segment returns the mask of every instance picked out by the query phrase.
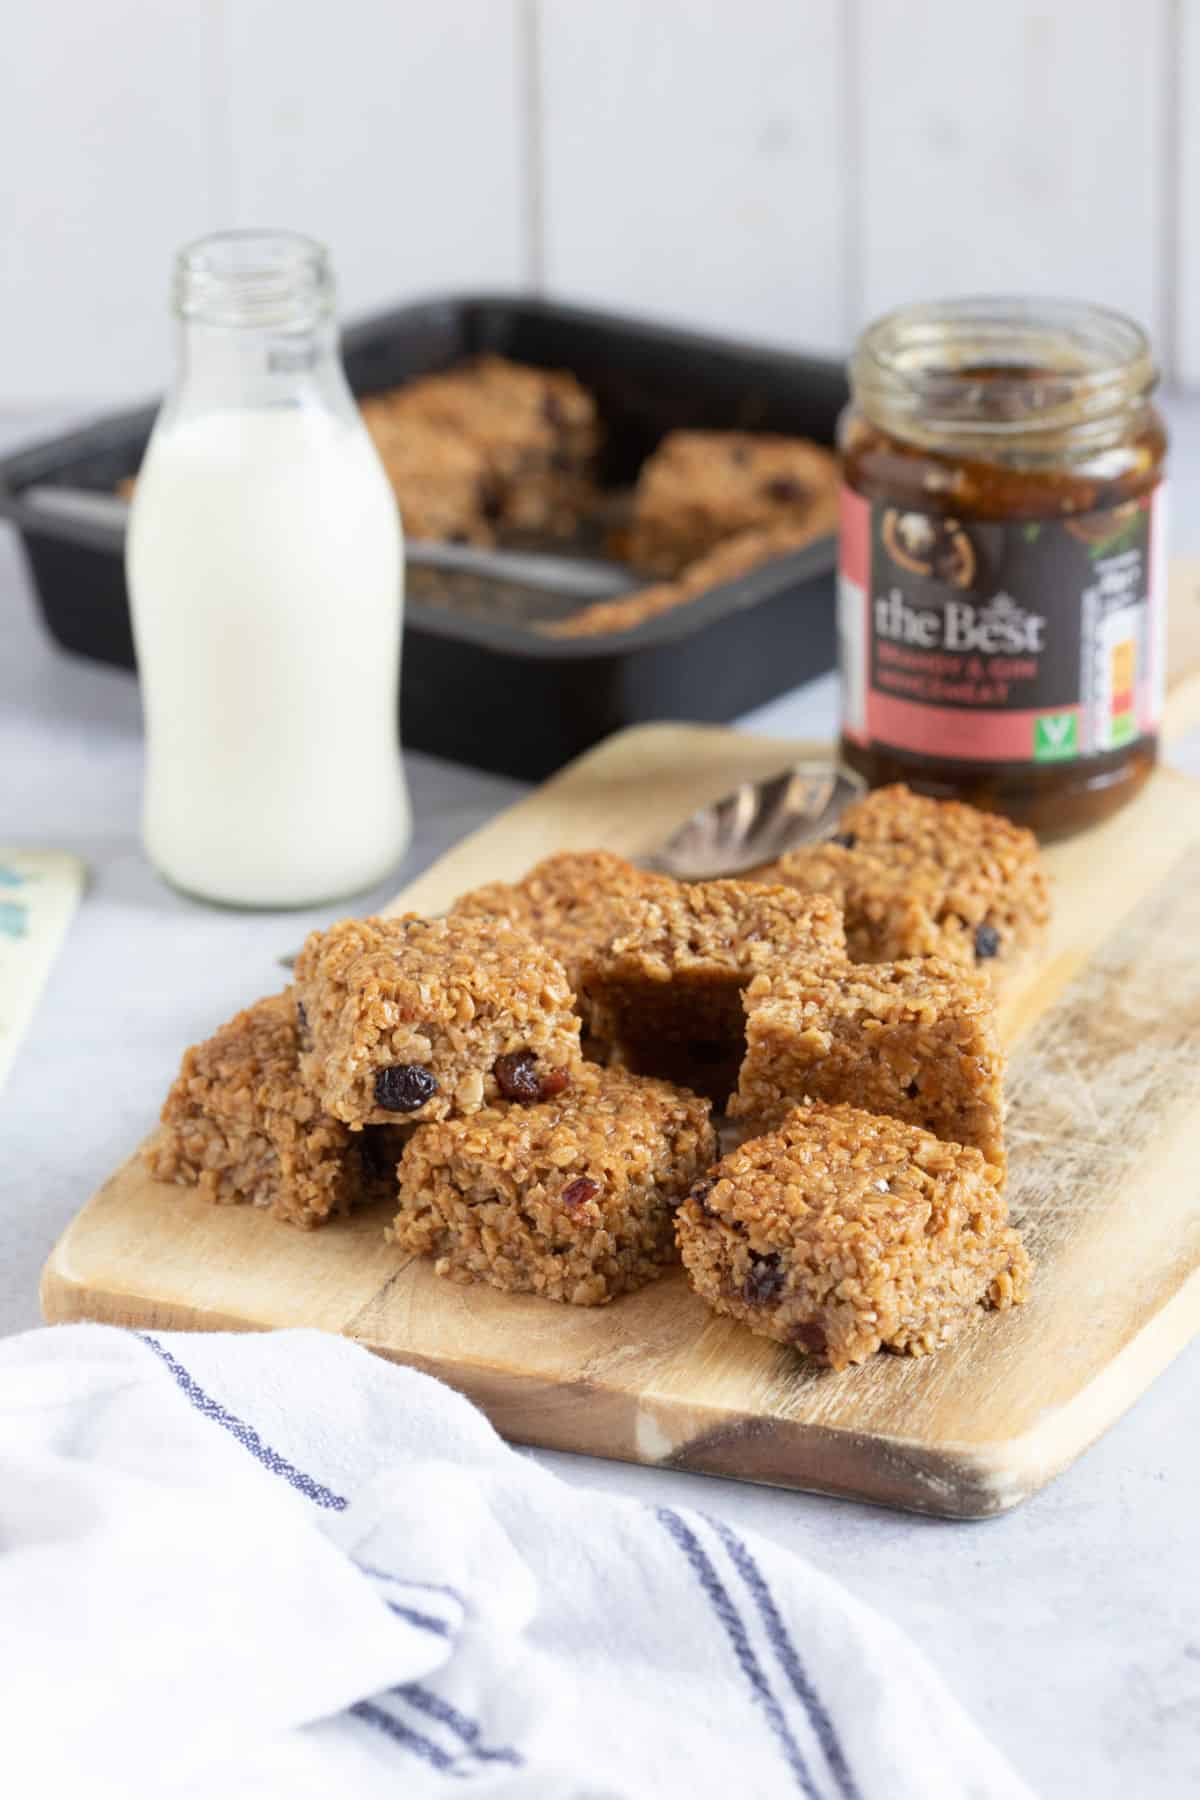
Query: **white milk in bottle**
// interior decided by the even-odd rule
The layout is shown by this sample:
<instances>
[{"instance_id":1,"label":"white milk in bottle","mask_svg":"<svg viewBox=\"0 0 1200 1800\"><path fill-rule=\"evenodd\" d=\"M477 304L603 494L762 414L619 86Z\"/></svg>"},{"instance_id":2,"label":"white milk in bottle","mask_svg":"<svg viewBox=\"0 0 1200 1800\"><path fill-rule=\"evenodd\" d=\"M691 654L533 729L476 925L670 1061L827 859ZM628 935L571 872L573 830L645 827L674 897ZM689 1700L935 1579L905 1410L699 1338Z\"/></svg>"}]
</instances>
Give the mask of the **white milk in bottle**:
<instances>
[{"instance_id":1,"label":"white milk in bottle","mask_svg":"<svg viewBox=\"0 0 1200 1800\"><path fill-rule=\"evenodd\" d=\"M158 418L136 486L128 536L127 569L146 725L144 836L147 855L169 882L194 895L235 905L277 907L313 904L351 894L382 878L404 853L411 829L397 730L403 570L401 528L393 494L346 385L337 352L329 266L321 247L289 233L226 233L185 249L178 262L175 295L181 337L178 379Z\"/></svg>"}]
</instances>

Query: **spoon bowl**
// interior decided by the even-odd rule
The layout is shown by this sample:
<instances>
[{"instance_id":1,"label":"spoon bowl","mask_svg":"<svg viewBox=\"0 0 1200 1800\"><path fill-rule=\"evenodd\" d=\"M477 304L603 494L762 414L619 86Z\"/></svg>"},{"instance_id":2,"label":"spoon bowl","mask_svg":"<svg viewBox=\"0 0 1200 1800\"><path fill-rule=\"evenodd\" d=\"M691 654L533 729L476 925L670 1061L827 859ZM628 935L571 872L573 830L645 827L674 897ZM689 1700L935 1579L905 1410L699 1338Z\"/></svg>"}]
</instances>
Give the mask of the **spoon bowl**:
<instances>
[{"instance_id":1,"label":"spoon bowl","mask_svg":"<svg viewBox=\"0 0 1200 1800\"><path fill-rule=\"evenodd\" d=\"M644 868L689 882L740 875L774 861L787 852L830 835L846 805L866 791L866 782L850 770L823 761L796 764L760 781L746 781L717 800L697 810L654 851L637 859Z\"/></svg>"}]
</instances>

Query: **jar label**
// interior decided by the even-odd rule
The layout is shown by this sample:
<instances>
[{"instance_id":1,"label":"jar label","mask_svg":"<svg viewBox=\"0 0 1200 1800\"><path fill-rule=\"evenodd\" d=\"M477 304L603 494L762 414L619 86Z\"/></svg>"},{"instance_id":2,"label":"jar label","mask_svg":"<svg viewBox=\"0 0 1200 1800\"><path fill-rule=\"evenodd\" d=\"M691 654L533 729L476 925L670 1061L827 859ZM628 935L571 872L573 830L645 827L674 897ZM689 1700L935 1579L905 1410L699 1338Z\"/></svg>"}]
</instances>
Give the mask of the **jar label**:
<instances>
[{"instance_id":1,"label":"jar label","mask_svg":"<svg viewBox=\"0 0 1200 1800\"><path fill-rule=\"evenodd\" d=\"M844 731L851 740L956 761L1005 764L1067 762L1112 752L1157 729L1163 700L1165 614L1165 487L1111 509L1061 519L1011 523L971 522L872 502L842 486L839 582L839 627Z\"/></svg>"}]
</instances>

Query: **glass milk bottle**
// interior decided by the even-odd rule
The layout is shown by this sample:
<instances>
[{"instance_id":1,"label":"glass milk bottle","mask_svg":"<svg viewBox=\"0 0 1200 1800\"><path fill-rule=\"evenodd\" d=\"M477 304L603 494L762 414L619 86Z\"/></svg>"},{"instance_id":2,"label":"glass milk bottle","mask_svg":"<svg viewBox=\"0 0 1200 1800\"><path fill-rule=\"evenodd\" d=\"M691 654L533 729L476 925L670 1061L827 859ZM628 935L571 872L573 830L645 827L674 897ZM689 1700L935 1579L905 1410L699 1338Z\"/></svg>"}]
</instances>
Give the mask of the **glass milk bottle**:
<instances>
[{"instance_id":1,"label":"glass milk bottle","mask_svg":"<svg viewBox=\"0 0 1200 1800\"><path fill-rule=\"evenodd\" d=\"M172 885L207 900L252 907L304 906L347 896L381 879L406 849L412 831L397 732L403 567L401 527L393 494L348 389L339 359L330 265L322 247L293 233L251 231L219 234L187 247L177 258L173 302L178 324L178 375L158 417L136 486L128 532L127 569L146 726L144 841L149 859Z\"/></svg>"}]
</instances>

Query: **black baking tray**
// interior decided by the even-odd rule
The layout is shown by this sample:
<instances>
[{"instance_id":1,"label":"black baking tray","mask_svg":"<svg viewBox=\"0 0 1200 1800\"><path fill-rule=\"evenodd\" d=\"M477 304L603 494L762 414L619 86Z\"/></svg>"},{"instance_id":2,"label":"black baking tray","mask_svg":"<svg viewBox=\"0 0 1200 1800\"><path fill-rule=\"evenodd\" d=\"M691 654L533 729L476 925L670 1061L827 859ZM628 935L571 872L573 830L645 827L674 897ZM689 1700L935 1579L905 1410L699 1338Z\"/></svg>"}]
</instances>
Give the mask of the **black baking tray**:
<instances>
[{"instance_id":1,"label":"black baking tray","mask_svg":"<svg viewBox=\"0 0 1200 1800\"><path fill-rule=\"evenodd\" d=\"M725 722L834 666L836 541L829 535L630 630L575 640L550 639L519 620L435 604L409 589L402 669L402 730L405 744L479 767L537 780L619 727L661 718ZM537 366L570 369L596 395L605 430L602 479L615 487L631 485L643 460L668 430L683 427L776 431L831 444L847 391L842 364L532 298L464 295L412 303L356 324L343 334L343 355L352 388L362 396L488 350ZM157 408L146 405L0 459L0 508L19 532L46 627L65 650L117 666L135 667L120 532L111 525L47 517L22 503L23 491L43 483L110 494L121 477L136 473Z\"/></svg>"}]
</instances>

